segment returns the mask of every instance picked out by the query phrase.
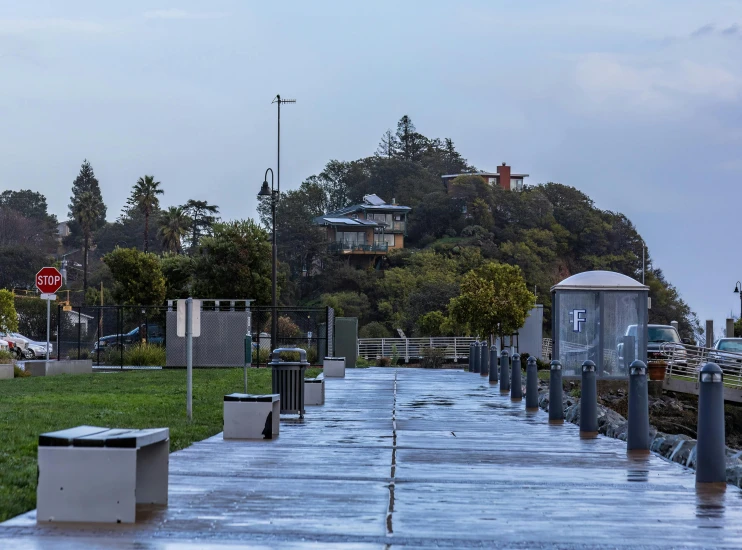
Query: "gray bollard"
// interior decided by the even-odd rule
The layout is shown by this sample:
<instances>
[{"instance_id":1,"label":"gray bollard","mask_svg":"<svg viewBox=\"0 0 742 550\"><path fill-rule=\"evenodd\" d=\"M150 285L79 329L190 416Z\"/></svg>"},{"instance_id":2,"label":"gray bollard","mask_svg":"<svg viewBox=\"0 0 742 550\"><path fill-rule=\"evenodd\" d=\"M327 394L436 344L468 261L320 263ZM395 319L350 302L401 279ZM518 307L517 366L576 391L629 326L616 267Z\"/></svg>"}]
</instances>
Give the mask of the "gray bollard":
<instances>
[{"instance_id":1,"label":"gray bollard","mask_svg":"<svg viewBox=\"0 0 742 550\"><path fill-rule=\"evenodd\" d=\"M696 483L726 483L726 461L723 371L716 363L705 363L699 371L699 397L697 431L696 460Z\"/></svg>"},{"instance_id":2,"label":"gray bollard","mask_svg":"<svg viewBox=\"0 0 742 550\"><path fill-rule=\"evenodd\" d=\"M522 388L522 377L521 370L522 366L519 353L514 353L512 357L511 368L511 379L510 381L511 385L510 389L511 393L511 400L519 401L522 400L523 395Z\"/></svg>"},{"instance_id":3,"label":"gray bollard","mask_svg":"<svg viewBox=\"0 0 742 550\"><path fill-rule=\"evenodd\" d=\"M489 349L486 341L482 343L481 354L481 359L480 376L488 376L489 372Z\"/></svg>"},{"instance_id":4,"label":"gray bollard","mask_svg":"<svg viewBox=\"0 0 742 550\"><path fill-rule=\"evenodd\" d=\"M564 419L563 398L562 371L562 366L559 360L553 360L550 364L549 409L549 421L553 423L563 423Z\"/></svg>"},{"instance_id":5,"label":"gray bollard","mask_svg":"<svg viewBox=\"0 0 742 550\"><path fill-rule=\"evenodd\" d=\"M475 360L474 361L474 369L472 372L476 373L480 373L481 363L481 345L479 341L475 342L474 353Z\"/></svg>"},{"instance_id":6,"label":"gray bollard","mask_svg":"<svg viewBox=\"0 0 742 550\"><path fill-rule=\"evenodd\" d=\"M469 348L468 368L468 372L473 372L473 368L475 343L471 341Z\"/></svg>"},{"instance_id":7,"label":"gray bollard","mask_svg":"<svg viewBox=\"0 0 742 550\"><path fill-rule=\"evenodd\" d=\"M597 415L597 394L595 364L593 361L585 360L582 365L581 397L580 402L580 435L583 437L592 437L597 436L598 432Z\"/></svg>"},{"instance_id":8,"label":"gray bollard","mask_svg":"<svg viewBox=\"0 0 742 550\"><path fill-rule=\"evenodd\" d=\"M629 370L630 374L629 383L628 408L627 447L627 451L650 451L648 400L647 368L645 363L637 360L632 362Z\"/></svg>"},{"instance_id":9,"label":"gray bollard","mask_svg":"<svg viewBox=\"0 0 742 550\"><path fill-rule=\"evenodd\" d=\"M490 358L489 383L498 383L498 356L497 349L493 346L490 350Z\"/></svg>"},{"instance_id":10,"label":"gray bollard","mask_svg":"<svg viewBox=\"0 0 742 550\"><path fill-rule=\"evenodd\" d=\"M509 393L510 389L510 374L509 355L507 350L503 350L500 355L500 387L501 393Z\"/></svg>"},{"instance_id":11,"label":"gray bollard","mask_svg":"<svg viewBox=\"0 0 742 550\"><path fill-rule=\"evenodd\" d=\"M526 410L534 411L538 410L538 370L536 358L532 356L530 356L527 361L526 374Z\"/></svg>"}]
</instances>

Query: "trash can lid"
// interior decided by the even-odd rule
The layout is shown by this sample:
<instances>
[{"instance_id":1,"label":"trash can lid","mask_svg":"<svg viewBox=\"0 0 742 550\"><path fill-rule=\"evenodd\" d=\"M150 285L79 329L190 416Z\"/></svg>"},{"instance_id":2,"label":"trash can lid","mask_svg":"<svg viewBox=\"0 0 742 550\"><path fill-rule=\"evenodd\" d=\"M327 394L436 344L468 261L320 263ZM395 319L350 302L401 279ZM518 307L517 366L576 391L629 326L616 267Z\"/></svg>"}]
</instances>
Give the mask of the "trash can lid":
<instances>
[{"instance_id":1,"label":"trash can lid","mask_svg":"<svg viewBox=\"0 0 742 550\"><path fill-rule=\"evenodd\" d=\"M306 354L306 350L299 348L277 348L272 351L270 364L285 364L293 362L281 361L280 359L280 355L282 352L293 353L299 353L299 361L292 363L299 364L307 364Z\"/></svg>"}]
</instances>

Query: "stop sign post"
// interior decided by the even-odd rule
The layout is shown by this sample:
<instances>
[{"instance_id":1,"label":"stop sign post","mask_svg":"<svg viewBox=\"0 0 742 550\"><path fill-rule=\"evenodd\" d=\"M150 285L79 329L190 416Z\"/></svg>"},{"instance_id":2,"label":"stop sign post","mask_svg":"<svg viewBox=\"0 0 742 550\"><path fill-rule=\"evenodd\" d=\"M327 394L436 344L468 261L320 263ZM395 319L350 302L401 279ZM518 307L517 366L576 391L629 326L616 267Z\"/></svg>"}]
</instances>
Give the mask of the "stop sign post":
<instances>
[{"instance_id":1,"label":"stop sign post","mask_svg":"<svg viewBox=\"0 0 742 550\"><path fill-rule=\"evenodd\" d=\"M56 292L62 287L62 277L59 271L54 267L43 267L36 275L35 283L37 288L41 293L41 298L47 300L47 325L46 360L49 360L50 323L50 302L56 299Z\"/></svg>"}]
</instances>

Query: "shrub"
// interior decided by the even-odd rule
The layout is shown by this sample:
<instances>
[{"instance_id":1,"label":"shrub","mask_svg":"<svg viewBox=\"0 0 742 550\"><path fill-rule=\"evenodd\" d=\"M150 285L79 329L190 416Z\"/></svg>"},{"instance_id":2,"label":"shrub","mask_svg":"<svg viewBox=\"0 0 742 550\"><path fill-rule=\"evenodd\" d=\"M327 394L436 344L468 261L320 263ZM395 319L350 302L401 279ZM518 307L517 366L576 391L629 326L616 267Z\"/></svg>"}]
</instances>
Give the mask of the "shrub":
<instances>
[{"instance_id":1,"label":"shrub","mask_svg":"<svg viewBox=\"0 0 742 550\"><path fill-rule=\"evenodd\" d=\"M68 355L68 358L73 360L77 359L80 360L91 359L90 351L84 348L80 348L79 353L77 349L71 350Z\"/></svg>"},{"instance_id":2,"label":"shrub","mask_svg":"<svg viewBox=\"0 0 742 550\"><path fill-rule=\"evenodd\" d=\"M479 225L471 225L466 227L461 231L461 235L465 237L482 237L488 234L487 230L483 227Z\"/></svg>"},{"instance_id":3,"label":"shrub","mask_svg":"<svg viewBox=\"0 0 742 550\"><path fill-rule=\"evenodd\" d=\"M356 361L356 368L366 368L370 367L373 363L370 361L364 358L359 356Z\"/></svg>"},{"instance_id":4,"label":"shrub","mask_svg":"<svg viewBox=\"0 0 742 550\"><path fill-rule=\"evenodd\" d=\"M145 343L140 343L124 350L124 364L128 366L164 366L166 363L166 352L164 347L160 345Z\"/></svg>"},{"instance_id":5,"label":"shrub","mask_svg":"<svg viewBox=\"0 0 742 550\"><path fill-rule=\"evenodd\" d=\"M430 368L437 369L442 367L445 361L445 348L423 347L425 348L421 348L421 366L424 368Z\"/></svg>"},{"instance_id":6,"label":"shrub","mask_svg":"<svg viewBox=\"0 0 742 550\"><path fill-rule=\"evenodd\" d=\"M318 361L318 352L316 348L303 345L295 346L306 351L306 358L307 362L313 365L316 365ZM292 362L299 362L300 358L300 352L281 352L279 357L281 361Z\"/></svg>"},{"instance_id":7,"label":"shrub","mask_svg":"<svg viewBox=\"0 0 742 550\"><path fill-rule=\"evenodd\" d=\"M26 371L21 369L18 365L14 365L14 378L19 378L30 377L31 375L30 373Z\"/></svg>"},{"instance_id":8,"label":"shrub","mask_svg":"<svg viewBox=\"0 0 742 550\"><path fill-rule=\"evenodd\" d=\"M389 367L391 364L391 358L387 357L379 357L377 360L377 366L384 367Z\"/></svg>"},{"instance_id":9,"label":"shrub","mask_svg":"<svg viewBox=\"0 0 742 550\"><path fill-rule=\"evenodd\" d=\"M374 321L367 324L362 327L359 331L359 337L364 338L387 338L392 337L392 333L382 323Z\"/></svg>"},{"instance_id":10,"label":"shrub","mask_svg":"<svg viewBox=\"0 0 742 550\"><path fill-rule=\"evenodd\" d=\"M14 356L11 352L4 350L0 350L0 364L10 364L14 363Z\"/></svg>"},{"instance_id":11,"label":"shrub","mask_svg":"<svg viewBox=\"0 0 742 550\"><path fill-rule=\"evenodd\" d=\"M450 227L446 230L445 234L449 237L456 237L457 235L456 229L452 227Z\"/></svg>"}]
</instances>

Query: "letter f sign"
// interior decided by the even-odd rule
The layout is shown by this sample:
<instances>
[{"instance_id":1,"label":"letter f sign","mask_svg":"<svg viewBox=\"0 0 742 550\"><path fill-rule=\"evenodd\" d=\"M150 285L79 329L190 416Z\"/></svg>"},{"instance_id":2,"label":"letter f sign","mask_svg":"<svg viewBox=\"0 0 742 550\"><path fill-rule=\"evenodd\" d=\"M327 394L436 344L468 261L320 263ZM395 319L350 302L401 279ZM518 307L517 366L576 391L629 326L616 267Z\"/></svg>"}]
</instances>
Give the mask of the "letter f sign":
<instances>
[{"instance_id":1,"label":"letter f sign","mask_svg":"<svg viewBox=\"0 0 742 550\"><path fill-rule=\"evenodd\" d=\"M573 325L573 331L576 332L581 333L582 329L582 325L586 322L586 309L576 309L570 312L571 321Z\"/></svg>"}]
</instances>

